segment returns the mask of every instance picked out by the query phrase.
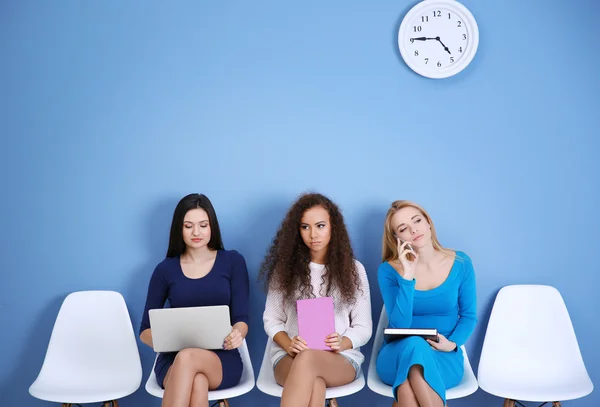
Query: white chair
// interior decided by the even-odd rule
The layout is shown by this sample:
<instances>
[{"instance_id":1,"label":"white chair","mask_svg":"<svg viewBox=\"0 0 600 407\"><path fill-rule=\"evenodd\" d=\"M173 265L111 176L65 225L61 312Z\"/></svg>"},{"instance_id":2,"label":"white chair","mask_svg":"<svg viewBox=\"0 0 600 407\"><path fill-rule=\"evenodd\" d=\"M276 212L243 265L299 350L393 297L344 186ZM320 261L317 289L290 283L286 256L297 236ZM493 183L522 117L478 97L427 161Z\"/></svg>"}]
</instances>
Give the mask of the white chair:
<instances>
[{"instance_id":1,"label":"white chair","mask_svg":"<svg viewBox=\"0 0 600 407\"><path fill-rule=\"evenodd\" d=\"M377 373L376 366L377 356L383 344L384 337L383 332L388 325L388 317L384 306L381 312L375 337L369 366L367 382L368 387L374 392L387 397L393 398L393 391L392 387L382 382ZM478 388L477 380L474 374L464 346L461 347L464 357L464 373L461 382L456 386L446 391L446 396L447 400L462 398L473 394Z\"/></svg>"},{"instance_id":2,"label":"white chair","mask_svg":"<svg viewBox=\"0 0 600 407\"><path fill-rule=\"evenodd\" d=\"M264 393L276 397L282 397L283 387L276 383L273 369L270 358L271 348L273 343L272 339L268 339L257 381L257 387ZM352 382L348 384L340 386L326 388L326 399L327 405L332 406L337 405L337 398L351 395L361 390L365 384L364 376L361 369L359 376Z\"/></svg>"},{"instance_id":3,"label":"white chair","mask_svg":"<svg viewBox=\"0 0 600 407\"><path fill-rule=\"evenodd\" d=\"M210 401L217 401L212 405L217 405L220 407L226 407L229 405L227 400L247 393L253 389L255 382L253 369L245 338L239 349L243 365L242 375L238 384L230 388L211 391L208 392L208 397ZM146 391L155 397L162 398L164 394L164 389L161 388L157 382L154 370L154 366L156 363L156 358L145 387Z\"/></svg>"},{"instance_id":4,"label":"white chair","mask_svg":"<svg viewBox=\"0 0 600 407\"><path fill-rule=\"evenodd\" d=\"M82 291L69 294L63 302L54 325L43 364L37 378L29 388L29 392L33 397L47 401L71 404L105 402L117 406L116 400L131 394L137 390L141 384L142 370L137 344L127 307L123 297L120 293L112 291Z\"/></svg>"},{"instance_id":5,"label":"white chair","mask_svg":"<svg viewBox=\"0 0 600 407\"><path fill-rule=\"evenodd\" d=\"M478 380L481 388L488 393L505 399L505 405L514 406L516 401L553 402L555 406L560 406L560 401L570 400L586 396L593 391L593 386L583 361L571 321L567 309L560 293L553 287L545 285L511 285L502 288L496 297L487 327L478 369Z\"/></svg>"}]
</instances>

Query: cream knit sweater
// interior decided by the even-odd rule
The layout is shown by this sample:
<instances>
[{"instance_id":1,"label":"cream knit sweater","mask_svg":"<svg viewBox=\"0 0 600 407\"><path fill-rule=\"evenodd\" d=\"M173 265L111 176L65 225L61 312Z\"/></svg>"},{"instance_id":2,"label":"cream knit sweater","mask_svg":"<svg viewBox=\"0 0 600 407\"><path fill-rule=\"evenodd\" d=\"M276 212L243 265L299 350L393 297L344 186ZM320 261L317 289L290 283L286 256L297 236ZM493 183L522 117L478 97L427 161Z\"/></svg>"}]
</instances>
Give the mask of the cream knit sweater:
<instances>
[{"instance_id":1,"label":"cream knit sweater","mask_svg":"<svg viewBox=\"0 0 600 407\"><path fill-rule=\"evenodd\" d=\"M341 300L339 292L334 289L331 295L334 299L335 327L337 332L351 340L354 349L347 350L340 353L355 361L359 367L364 361L364 356L359 349L370 340L372 333L372 326L370 292L368 280L364 267L359 261L355 260L360 281L360 289L357 293L356 301L352 304L347 304ZM267 295L265 310L263 316L264 328L271 341L279 331L285 331L291 339L298 334L298 325L296 305L295 300L284 301L284 292L270 289ZM309 266L311 274L311 285L316 298L323 297L323 293L319 293L325 271L325 265L310 262ZM270 358L273 363L287 352L273 342Z\"/></svg>"}]
</instances>

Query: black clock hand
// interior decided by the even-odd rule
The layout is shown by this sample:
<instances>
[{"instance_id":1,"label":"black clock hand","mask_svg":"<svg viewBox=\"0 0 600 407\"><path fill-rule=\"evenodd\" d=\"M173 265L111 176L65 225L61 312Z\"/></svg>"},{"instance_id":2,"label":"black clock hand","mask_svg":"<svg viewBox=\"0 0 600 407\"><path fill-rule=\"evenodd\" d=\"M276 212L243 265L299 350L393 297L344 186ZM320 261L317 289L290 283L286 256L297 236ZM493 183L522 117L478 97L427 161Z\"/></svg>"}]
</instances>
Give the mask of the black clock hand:
<instances>
[{"instance_id":1,"label":"black clock hand","mask_svg":"<svg viewBox=\"0 0 600 407\"><path fill-rule=\"evenodd\" d=\"M441 40L439 36L435 38L444 48L444 50L448 52L451 56L451 53L448 47L445 46Z\"/></svg>"},{"instance_id":2,"label":"black clock hand","mask_svg":"<svg viewBox=\"0 0 600 407\"><path fill-rule=\"evenodd\" d=\"M411 40L425 41L428 40L436 40L437 38L420 37L415 37L417 38L411 38Z\"/></svg>"}]
</instances>

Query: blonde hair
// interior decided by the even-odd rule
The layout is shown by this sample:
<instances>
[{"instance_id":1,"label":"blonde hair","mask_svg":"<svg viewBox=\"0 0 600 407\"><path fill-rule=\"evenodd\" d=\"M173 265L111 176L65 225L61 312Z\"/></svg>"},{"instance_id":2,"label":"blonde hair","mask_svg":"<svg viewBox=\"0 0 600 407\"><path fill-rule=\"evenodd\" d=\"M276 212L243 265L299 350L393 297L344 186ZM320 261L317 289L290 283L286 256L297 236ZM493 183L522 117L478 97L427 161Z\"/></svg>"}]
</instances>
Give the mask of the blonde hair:
<instances>
[{"instance_id":1,"label":"blonde hair","mask_svg":"<svg viewBox=\"0 0 600 407\"><path fill-rule=\"evenodd\" d=\"M448 254L449 250L443 247L438 240L434 225L431 218L424 208L413 202L406 200L397 200L392 203L387 213L385 220L382 247L382 262L398 259L399 255L397 247L397 241L394 230L393 232L391 221L394 214L400 210L407 207L411 207L419 211L427 221L429 223L431 230L431 236L432 244L435 250Z\"/></svg>"}]
</instances>

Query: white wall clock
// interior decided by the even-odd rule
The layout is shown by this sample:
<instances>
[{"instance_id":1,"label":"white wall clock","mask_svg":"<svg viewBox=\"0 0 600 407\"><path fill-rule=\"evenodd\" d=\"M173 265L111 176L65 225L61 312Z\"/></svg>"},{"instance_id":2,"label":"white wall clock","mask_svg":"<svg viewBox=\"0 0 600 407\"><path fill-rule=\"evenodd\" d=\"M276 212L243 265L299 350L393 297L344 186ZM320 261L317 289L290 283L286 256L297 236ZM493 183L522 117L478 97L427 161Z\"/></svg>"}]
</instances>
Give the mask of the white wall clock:
<instances>
[{"instance_id":1,"label":"white wall clock","mask_svg":"<svg viewBox=\"0 0 600 407\"><path fill-rule=\"evenodd\" d=\"M418 74L430 78L446 78L457 74L467 67L473 59L477 50L479 41L479 33L476 20L468 9L456 0L424 0L412 7L403 19L398 34L398 43L401 56L409 67Z\"/></svg>"}]
</instances>

